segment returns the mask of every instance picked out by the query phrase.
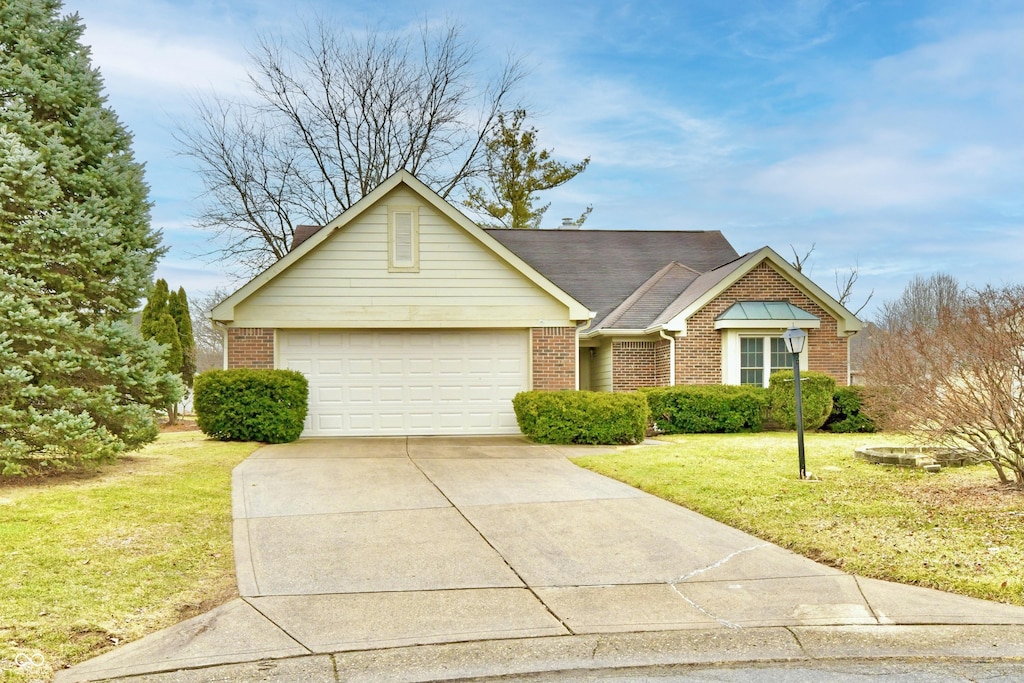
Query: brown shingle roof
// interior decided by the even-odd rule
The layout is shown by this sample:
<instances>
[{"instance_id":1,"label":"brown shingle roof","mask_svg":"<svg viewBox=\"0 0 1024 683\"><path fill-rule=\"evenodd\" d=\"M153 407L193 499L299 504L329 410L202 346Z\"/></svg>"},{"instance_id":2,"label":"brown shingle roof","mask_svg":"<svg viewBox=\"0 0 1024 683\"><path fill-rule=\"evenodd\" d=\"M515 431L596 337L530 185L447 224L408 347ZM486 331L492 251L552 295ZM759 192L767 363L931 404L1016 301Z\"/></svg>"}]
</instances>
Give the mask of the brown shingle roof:
<instances>
[{"instance_id":1,"label":"brown shingle roof","mask_svg":"<svg viewBox=\"0 0 1024 683\"><path fill-rule=\"evenodd\" d=\"M292 243L290 247L290 251L293 250L321 229L324 226L308 225L298 225L295 229Z\"/></svg>"},{"instance_id":2,"label":"brown shingle roof","mask_svg":"<svg viewBox=\"0 0 1024 683\"><path fill-rule=\"evenodd\" d=\"M653 320L653 324L665 324L734 272L744 264L758 252L748 252L748 253L727 262L702 274L691 283L686 289L681 291L678 297L673 301Z\"/></svg>"},{"instance_id":3,"label":"brown shingle roof","mask_svg":"<svg viewBox=\"0 0 1024 683\"><path fill-rule=\"evenodd\" d=\"M737 253L719 231L547 230L519 230L487 229L489 234L574 298L597 313L592 327L604 326L606 318L635 294L634 298L611 324L616 328L634 329L647 327L698 275L737 258ZM667 271L655 282L650 281L662 270ZM674 262L685 269L666 268ZM652 310L663 302L661 310ZM646 284L647 290L638 293Z\"/></svg>"},{"instance_id":4,"label":"brown shingle roof","mask_svg":"<svg viewBox=\"0 0 1024 683\"><path fill-rule=\"evenodd\" d=\"M661 269L628 297L596 326L591 329L609 328L622 329L644 329L683 291L700 275L693 269L673 261Z\"/></svg>"}]
</instances>

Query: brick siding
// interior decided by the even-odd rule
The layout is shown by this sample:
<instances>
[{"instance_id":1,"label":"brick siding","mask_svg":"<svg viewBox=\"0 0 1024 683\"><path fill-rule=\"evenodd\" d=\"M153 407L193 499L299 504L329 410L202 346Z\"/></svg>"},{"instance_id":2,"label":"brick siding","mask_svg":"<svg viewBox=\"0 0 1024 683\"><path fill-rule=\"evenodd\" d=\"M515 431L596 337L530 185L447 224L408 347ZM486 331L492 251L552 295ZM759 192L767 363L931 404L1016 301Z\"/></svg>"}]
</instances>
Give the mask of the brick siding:
<instances>
[{"instance_id":1,"label":"brick siding","mask_svg":"<svg viewBox=\"0 0 1024 683\"><path fill-rule=\"evenodd\" d=\"M660 338L656 341L652 342L655 346L654 353L655 375L655 381L654 386L671 386L671 342L666 339Z\"/></svg>"},{"instance_id":2,"label":"brick siding","mask_svg":"<svg viewBox=\"0 0 1024 683\"><path fill-rule=\"evenodd\" d=\"M633 391L640 387L656 386L658 383L656 353L656 343L652 341L613 341L611 350L612 354L612 390L616 392Z\"/></svg>"},{"instance_id":3,"label":"brick siding","mask_svg":"<svg viewBox=\"0 0 1024 683\"><path fill-rule=\"evenodd\" d=\"M227 368L274 369L274 328L228 328L227 343Z\"/></svg>"},{"instance_id":4,"label":"brick siding","mask_svg":"<svg viewBox=\"0 0 1024 683\"><path fill-rule=\"evenodd\" d=\"M575 327L544 327L531 329L532 345L532 389L537 390L571 390L576 388L576 369L577 355Z\"/></svg>"},{"instance_id":5,"label":"brick siding","mask_svg":"<svg viewBox=\"0 0 1024 683\"><path fill-rule=\"evenodd\" d=\"M737 301L786 301L807 311L820 319L820 329L808 329L808 370L827 374L833 377L839 385L847 385L847 353L848 339L837 336L837 321L766 262L762 262L694 315L688 319L686 336L678 338L676 344L677 384L718 384L722 383L721 332L714 329L715 318Z\"/></svg>"}]
</instances>

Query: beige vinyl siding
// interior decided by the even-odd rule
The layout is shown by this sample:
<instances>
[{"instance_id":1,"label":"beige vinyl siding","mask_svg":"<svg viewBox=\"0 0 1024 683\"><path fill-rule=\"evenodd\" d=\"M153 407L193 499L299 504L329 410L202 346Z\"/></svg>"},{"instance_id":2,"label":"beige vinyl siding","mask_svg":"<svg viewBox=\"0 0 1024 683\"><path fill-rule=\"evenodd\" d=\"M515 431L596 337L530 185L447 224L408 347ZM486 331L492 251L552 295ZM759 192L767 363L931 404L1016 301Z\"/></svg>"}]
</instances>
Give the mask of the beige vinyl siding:
<instances>
[{"instance_id":1,"label":"beige vinyl siding","mask_svg":"<svg viewBox=\"0 0 1024 683\"><path fill-rule=\"evenodd\" d=\"M578 367L579 389L584 391L588 391L592 390L591 383L591 349L586 347L580 347L578 353L579 363Z\"/></svg>"},{"instance_id":2,"label":"beige vinyl siding","mask_svg":"<svg viewBox=\"0 0 1024 683\"><path fill-rule=\"evenodd\" d=\"M571 324L565 305L537 287L443 215L418 201L415 194L399 187L318 246L235 309L234 326L293 327L392 327L396 328L561 326ZM389 272L388 251L388 207L418 207L419 272Z\"/></svg>"},{"instance_id":3,"label":"beige vinyl siding","mask_svg":"<svg viewBox=\"0 0 1024 683\"><path fill-rule=\"evenodd\" d=\"M596 347L595 355L590 364L590 386L592 391L612 391L612 363L611 342L607 340L602 340L600 346Z\"/></svg>"}]
</instances>

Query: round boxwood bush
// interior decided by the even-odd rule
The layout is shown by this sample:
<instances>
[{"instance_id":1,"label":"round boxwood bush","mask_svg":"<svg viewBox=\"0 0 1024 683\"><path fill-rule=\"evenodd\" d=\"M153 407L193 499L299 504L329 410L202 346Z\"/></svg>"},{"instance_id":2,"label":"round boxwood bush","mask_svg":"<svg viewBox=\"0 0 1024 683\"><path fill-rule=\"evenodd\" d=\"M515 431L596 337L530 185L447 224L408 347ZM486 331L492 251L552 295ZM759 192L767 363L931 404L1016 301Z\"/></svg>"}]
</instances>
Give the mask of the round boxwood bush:
<instances>
[{"instance_id":1,"label":"round boxwood bush","mask_svg":"<svg viewBox=\"0 0 1024 683\"><path fill-rule=\"evenodd\" d=\"M535 391L521 392L514 397L513 404L520 430L532 440L543 443L562 444L633 444L644 440L650 412L646 398L636 393L614 393L566 390L568 391Z\"/></svg>"},{"instance_id":2,"label":"round boxwood bush","mask_svg":"<svg viewBox=\"0 0 1024 683\"><path fill-rule=\"evenodd\" d=\"M877 427L872 419L863 413L863 388L855 386L837 387L833 399L833 409L822 429L837 433L868 433L877 431Z\"/></svg>"},{"instance_id":3,"label":"round boxwood bush","mask_svg":"<svg viewBox=\"0 0 1024 683\"><path fill-rule=\"evenodd\" d=\"M668 387L643 388L638 391L648 399L652 419L659 432L669 434L692 433L724 433L761 431L767 406L767 391L761 387L747 386L687 385Z\"/></svg>"},{"instance_id":4,"label":"round boxwood bush","mask_svg":"<svg viewBox=\"0 0 1024 683\"><path fill-rule=\"evenodd\" d=\"M267 370L233 369L208 371L196 376L194 386L194 407L199 428L207 435L223 441L257 441L267 443L283 443L296 440L301 434L308 407L308 382L303 374L290 370Z\"/></svg>"},{"instance_id":5,"label":"round boxwood bush","mask_svg":"<svg viewBox=\"0 0 1024 683\"><path fill-rule=\"evenodd\" d=\"M816 372L801 372L801 384L803 423L804 429L811 430L820 428L831 414L833 406L833 397L836 387L835 381L831 376ZM780 370L772 373L769 382L769 408L771 419L785 429L797 429L794 378L792 370Z\"/></svg>"}]
</instances>

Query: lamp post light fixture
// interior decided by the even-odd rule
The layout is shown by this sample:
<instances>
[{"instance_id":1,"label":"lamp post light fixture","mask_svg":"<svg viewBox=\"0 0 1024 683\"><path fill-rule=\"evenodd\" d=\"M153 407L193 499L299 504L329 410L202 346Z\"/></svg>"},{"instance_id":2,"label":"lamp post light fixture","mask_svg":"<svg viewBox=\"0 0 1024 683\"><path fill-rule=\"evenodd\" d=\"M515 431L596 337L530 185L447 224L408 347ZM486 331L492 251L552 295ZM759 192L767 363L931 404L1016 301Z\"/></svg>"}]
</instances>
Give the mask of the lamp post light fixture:
<instances>
[{"instance_id":1,"label":"lamp post light fixture","mask_svg":"<svg viewBox=\"0 0 1024 683\"><path fill-rule=\"evenodd\" d=\"M799 479L807 479L805 460L801 386L800 375L800 357L805 345L807 334L802 329L792 326L782 335L787 349L792 356L795 390L796 414L798 446Z\"/></svg>"}]
</instances>

